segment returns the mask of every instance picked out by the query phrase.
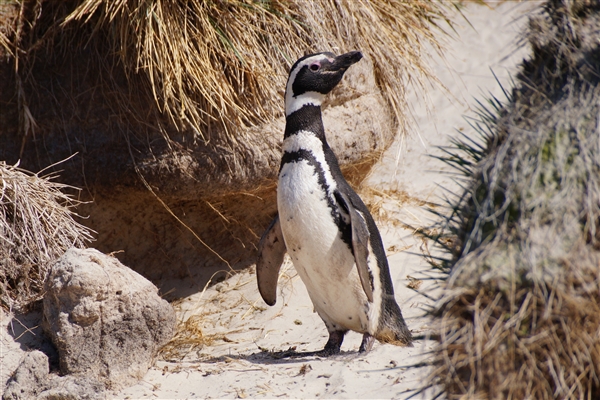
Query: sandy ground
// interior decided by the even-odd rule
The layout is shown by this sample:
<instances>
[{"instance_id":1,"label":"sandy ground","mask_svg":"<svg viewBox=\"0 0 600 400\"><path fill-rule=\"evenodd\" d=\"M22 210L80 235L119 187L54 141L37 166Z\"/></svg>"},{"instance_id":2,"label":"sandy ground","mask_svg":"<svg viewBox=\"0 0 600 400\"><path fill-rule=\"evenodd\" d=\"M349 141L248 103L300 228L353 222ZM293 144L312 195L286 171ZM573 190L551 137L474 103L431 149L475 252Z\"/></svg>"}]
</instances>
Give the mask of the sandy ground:
<instances>
[{"instance_id":1,"label":"sandy ground","mask_svg":"<svg viewBox=\"0 0 600 400\"><path fill-rule=\"evenodd\" d=\"M248 270L176 304L180 319L187 322L187 333L203 334L203 347L172 348L164 354L138 384L109 396L119 398L406 398L425 384L430 370L426 367L410 367L429 360L428 352L435 344L430 340L417 340L413 349L376 343L372 351L365 355L357 353L362 335L351 332L347 335L340 355L331 357L277 358L277 353L293 347L300 351L322 349L327 339L326 328L313 309L303 284L290 263L286 261L279 281L280 291L276 305L270 308L263 302L257 290L254 270ZM408 276L419 279L430 274L430 267L423 256L431 250L426 242L415 233L415 228L428 228L433 220L426 209L442 202L446 190L457 191L447 166L430 155L441 154L437 146L447 145L450 137L456 136L456 130L472 133L463 116L473 115L471 108L476 106L476 99L484 100L492 94L503 100L502 91L494 75L505 88L510 87L510 79L528 49L517 50L517 38L527 22L526 15L538 2L517 3L508 1L491 8L472 4L463 9L465 19L457 14L455 39L448 40L445 60L433 58L432 68L448 91L433 88L426 95L430 110L423 106L422 95L410 93L417 128L411 137L398 140L374 169L367 183L370 202L378 202L380 228L388 254L397 299L413 335L421 336L429 332L430 321L423 314L434 302L406 286L413 282ZM12 317L3 314L0 341L0 383L2 387L18 363L28 342L39 340L39 329L28 332ZM434 297L439 290L432 281L422 281L418 291ZM430 390L414 398L431 398L436 392ZM22 332L31 339L14 341Z\"/></svg>"}]
</instances>

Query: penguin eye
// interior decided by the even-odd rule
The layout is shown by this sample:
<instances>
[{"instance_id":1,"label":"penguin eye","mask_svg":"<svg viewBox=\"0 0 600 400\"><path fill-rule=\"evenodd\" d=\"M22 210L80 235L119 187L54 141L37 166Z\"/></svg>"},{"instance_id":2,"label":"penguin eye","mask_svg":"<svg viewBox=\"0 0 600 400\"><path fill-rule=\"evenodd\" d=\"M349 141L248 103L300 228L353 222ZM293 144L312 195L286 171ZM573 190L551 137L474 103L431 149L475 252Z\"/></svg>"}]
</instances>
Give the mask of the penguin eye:
<instances>
[{"instance_id":1,"label":"penguin eye","mask_svg":"<svg viewBox=\"0 0 600 400\"><path fill-rule=\"evenodd\" d=\"M309 68L313 71L318 71L320 68L320 64L314 63L315 64L311 64Z\"/></svg>"}]
</instances>

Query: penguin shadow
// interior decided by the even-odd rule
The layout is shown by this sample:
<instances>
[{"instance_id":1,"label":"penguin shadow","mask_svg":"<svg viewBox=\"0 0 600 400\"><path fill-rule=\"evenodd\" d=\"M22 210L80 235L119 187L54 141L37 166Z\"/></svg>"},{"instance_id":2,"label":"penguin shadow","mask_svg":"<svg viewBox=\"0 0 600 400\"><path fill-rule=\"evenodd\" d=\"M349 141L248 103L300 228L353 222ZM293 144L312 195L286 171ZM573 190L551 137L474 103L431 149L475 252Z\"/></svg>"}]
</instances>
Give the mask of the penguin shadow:
<instances>
[{"instance_id":1,"label":"penguin shadow","mask_svg":"<svg viewBox=\"0 0 600 400\"><path fill-rule=\"evenodd\" d=\"M337 354L330 354L322 350L318 351L297 351L295 347L291 347L286 350L271 350L259 347L259 352L244 354L221 356L204 359L201 362L208 363L212 363L225 362L235 360L241 360L256 364L287 364L304 363L309 360L323 360L327 359L348 361L365 356L368 353L360 353L357 351L342 351Z\"/></svg>"}]
</instances>

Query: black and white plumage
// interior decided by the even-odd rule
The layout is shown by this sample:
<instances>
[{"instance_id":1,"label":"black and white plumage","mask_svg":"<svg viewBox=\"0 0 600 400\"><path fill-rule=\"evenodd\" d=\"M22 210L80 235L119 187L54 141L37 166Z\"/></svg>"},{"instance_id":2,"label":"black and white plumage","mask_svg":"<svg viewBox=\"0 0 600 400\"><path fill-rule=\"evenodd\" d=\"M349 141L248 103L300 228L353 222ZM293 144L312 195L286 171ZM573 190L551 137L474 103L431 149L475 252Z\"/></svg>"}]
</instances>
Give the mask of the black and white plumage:
<instances>
[{"instance_id":1,"label":"black and white plumage","mask_svg":"<svg viewBox=\"0 0 600 400\"><path fill-rule=\"evenodd\" d=\"M300 58L291 68L285 95L286 122L277 193L278 215L261 238L257 266L257 278L260 293L267 304L275 305L279 269L287 252L306 287L315 309L324 322L329 332L329 339L321 355L338 354L345 334L349 329L364 334L359 351L369 351L375 338L381 341L411 346L412 338L396 302L384 248L378 229L366 206L343 177L335 155L327 143L321 115L321 104L324 98L341 80L347 69L362 58L362 54L356 51L337 56L331 53L319 53Z\"/></svg>"}]
</instances>

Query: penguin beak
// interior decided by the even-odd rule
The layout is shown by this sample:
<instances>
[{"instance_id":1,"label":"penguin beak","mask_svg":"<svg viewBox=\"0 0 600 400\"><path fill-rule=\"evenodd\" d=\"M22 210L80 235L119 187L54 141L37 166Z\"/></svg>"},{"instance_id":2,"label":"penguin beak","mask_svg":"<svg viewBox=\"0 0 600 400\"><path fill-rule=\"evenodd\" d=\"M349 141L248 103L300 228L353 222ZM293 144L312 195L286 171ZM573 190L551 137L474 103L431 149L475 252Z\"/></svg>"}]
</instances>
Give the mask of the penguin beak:
<instances>
[{"instance_id":1,"label":"penguin beak","mask_svg":"<svg viewBox=\"0 0 600 400\"><path fill-rule=\"evenodd\" d=\"M345 72L349 67L357 62L362 59L363 55L360 51L353 51L341 55L336 57L333 62L328 69L332 71L338 71Z\"/></svg>"}]
</instances>

